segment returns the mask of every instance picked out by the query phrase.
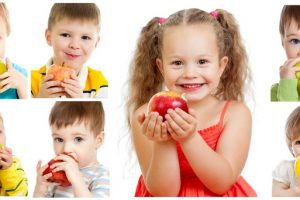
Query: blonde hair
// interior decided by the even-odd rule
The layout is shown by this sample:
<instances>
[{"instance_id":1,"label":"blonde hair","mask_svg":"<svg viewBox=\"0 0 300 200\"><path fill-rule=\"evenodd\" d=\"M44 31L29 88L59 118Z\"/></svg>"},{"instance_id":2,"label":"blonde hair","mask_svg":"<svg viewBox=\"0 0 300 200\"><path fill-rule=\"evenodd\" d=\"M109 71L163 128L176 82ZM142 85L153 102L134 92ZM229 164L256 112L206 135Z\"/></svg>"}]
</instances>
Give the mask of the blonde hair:
<instances>
[{"instance_id":1,"label":"blonde hair","mask_svg":"<svg viewBox=\"0 0 300 200\"><path fill-rule=\"evenodd\" d=\"M105 117L103 106L101 101L97 101L91 102L92 101L78 102L68 102L64 101L62 102L56 102L53 107L49 116L49 124L57 126L57 128L66 127L75 123L79 123L84 122L86 126L90 128L96 137L101 131L104 131Z\"/></svg>"},{"instance_id":2,"label":"blonde hair","mask_svg":"<svg viewBox=\"0 0 300 200\"><path fill-rule=\"evenodd\" d=\"M9 13L9 12L5 4L6 3L0 3L0 16L3 20L5 24L7 32L7 35L10 35L11 30L10 26Z\"/></svg>"},{"instance_id":3,"label":"blonde hair","mask_svg":"<svg viewBox=\"0 0 300 200\"><path fill-rule=\"evenodd\" d=\"M279 30L282 37L285 35L285 29L290 25L293 20L297 23L298 27L299 30L300 26L300 5L285 5L282 9L279 26Z\"/></svg>"},{"instance_id":4,"label":"blonde hair","mask_svg":"<svg viewBox=\"0 0 300 200\"><path fill-rule=\"evenodd\" d=\"M55 3L52 7L49 15L48 22L48 29L51 30L55 23L65 18L71 19L74 20L85 20L94 22L97 27L98 31L100 30L100 11L96 4L94 3Z\"/></svg>"},{"instance_id":5,"label":"blonde hair","mask_svg":"<svg viewBox=\"0 0 300 200\"><path fill-rule=\"evenodd\" d=\"M182 25L206 24L210 24L213 28L215 32L219 49L219 59L226 55L229 59L228 63L220 79L220 82L214 96L219 99L244 100L243 89L249 74L248 60L245 48L242 42L239 30L239 27L232 15L226 11L221 9L216 9L217 15L215 18L208 13L199 9L192 8L194 9L181 10L169 16L163 24L158 23L160 18L156 17L149 21L147 25L142 29L130 68L129 83L129 95L127 103L127 115L129 120L131 113L147 102L148 102L152 95L162 90L163 82L164 81L161 73L156 65L156 59L161 57L161 51L163 43L164 31L170 27Z\"/></svg>"},{"instance_id":6,"label":"blonde hair","mask_svg":"<svg viewBox=\"0 0 300 200\"><path fill-rule=\"evenodd\" d=\"M296 139L296 138L300 136L300 106L293 110L293 111L289 116L286 122L285 131L286 137L286 141L289 149L292 154L293 154L292 147L292 141Z\"/></svg>"}]
</instances>

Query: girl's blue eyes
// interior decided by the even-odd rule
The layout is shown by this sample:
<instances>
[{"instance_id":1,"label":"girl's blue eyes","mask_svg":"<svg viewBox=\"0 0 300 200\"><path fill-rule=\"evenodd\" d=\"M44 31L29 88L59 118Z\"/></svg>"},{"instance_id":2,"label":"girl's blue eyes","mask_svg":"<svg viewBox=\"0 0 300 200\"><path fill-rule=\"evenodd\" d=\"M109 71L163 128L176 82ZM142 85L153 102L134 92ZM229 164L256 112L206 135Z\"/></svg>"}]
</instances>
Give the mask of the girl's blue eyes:
<instances>
[{"instance_id":1,"label":"girl's blue eyes","mask_svg":"<svg viewBox=\"0 0 300 200\"><path fill-rule=\"evenodd\" d=\"M84 139L80 137L76 137L74 140L76 141L74 142L82 142L83 140Z\"/></svg>"}]
</instances>

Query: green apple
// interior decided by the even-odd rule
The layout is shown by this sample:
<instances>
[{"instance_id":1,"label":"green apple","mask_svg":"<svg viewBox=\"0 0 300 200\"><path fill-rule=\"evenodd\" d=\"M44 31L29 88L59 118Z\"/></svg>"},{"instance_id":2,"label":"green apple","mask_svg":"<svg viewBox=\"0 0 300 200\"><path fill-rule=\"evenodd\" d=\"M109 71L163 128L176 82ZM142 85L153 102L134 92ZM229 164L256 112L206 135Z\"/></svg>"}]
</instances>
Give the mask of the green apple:
<instances>
[{"instance_id":1,"label":"green apple","mask_svg":"<svg viewBox=\"0 0 300 200\"><path fill-rule=\"evenodd\" d=\"M5 64L0 60L0 75L7 71L7 68Z\"/></svg>"},{"instance_id":2,"label":"green apple","mask_svg":"<svg viewBox=\"0 0 300 200\"><path fill-rule=\"evenodd\" d=\"M296 77L299 81L300 79L300 71L296 72ZM294 65L296 67L300 67L300 62L299 62Z\"/></svg>"}]
</instances>

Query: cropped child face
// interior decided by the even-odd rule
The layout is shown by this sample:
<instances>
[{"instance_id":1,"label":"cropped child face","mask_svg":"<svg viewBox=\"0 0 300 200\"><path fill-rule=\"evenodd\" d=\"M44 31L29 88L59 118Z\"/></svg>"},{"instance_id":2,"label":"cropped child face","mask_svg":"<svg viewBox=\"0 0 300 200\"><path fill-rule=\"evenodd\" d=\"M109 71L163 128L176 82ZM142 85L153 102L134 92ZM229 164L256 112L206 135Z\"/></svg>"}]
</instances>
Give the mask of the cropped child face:
<instances>
[{"instance_id":1,"label":"cropped child face","mask_svg":"<svg viewBox=\"0 0 300 200\"><path fill-rule=\"evenodd\" d=\"M92 21L73 20L65 18L54 24L51 30L46 30L46 36L47 42L53 49L54 55L53 59L55 64L60 64L64 63L75 69L78 72L87 61L96 47L98 43L99 39L97 27Z\"/></svg>"},{"instance_id":2,"label":"cropped child face","mask_svg":"<svg viewBox=\"0 0 300 200\"><path fill-rule=\"evenodd\" d=\"M293 140L292 141L292 150L295 157L296 157L300 156L300 136L299 136Z\"/></svg>"},{"instance_id":3,"label":"cropped child face","mask_svg":"<svg viewBox=\"0 0 300 200\"><path fill-rule=\"evenodd\" d=\"M6 145L6 138L5 131L2 119L0 119L0 144L4 146Z\"/></svg>"},{"instance_id":4,"label":"cropped child face","mask_svg":"<svg viewBox=\"0 0 300 200\"><path fill-rule=\"evenodd\" d=\"M298 27L298 23L295 22L297 21L292 20L289 26L286 27L284 32L285 32L283 36L282 37L282 43L288 59L295 58L300 56L300 30Z\"/></svg>"},{"instance_id":5,"label":"cropped child face","mask_svg":"<svg viewBox=\"0 0 300 200\"><path fill-rule=\"evenodd\" d=\"M3 59L5 55L6 43L8 35L7 34L7 29L4 21L0 16L0 58L2 58Z\"/></svg>"},{"instance_id":6,"label":"cropped child face","mask_svg":"<svg viewBox=\"0 0 300 200\"><path fill-rule=\"evenodd\" d=\"M91 166L97 163L97 150L102 143L103 139L103 133L100 133L96 138L94 135L86 126L84 122L80 123L76 123L72 125L66 127L62 127L58 129L55 125L51 126L53 141L54 150L56 155L59 155L65 153L71 154L75 158L78 160L79 167L86 167Z\"/></svg>"},{"instance_id":7,"label":"cropped child face","mask_svg":"<svg viewBox=\"0 0 300 200\"><path fill-rule=\"evenodd\" d=\"M215 34L211 25L203 24L198 25L185 25L167 28L163 36L162 60L158 59L157 63L163 75L167 89L185 93L185 96L189 101L202 99L208 95L218 86L220 78L227 63L227 57L223 57L220 61L219 58L218 50Z\"/></svg>"}]
</instances>

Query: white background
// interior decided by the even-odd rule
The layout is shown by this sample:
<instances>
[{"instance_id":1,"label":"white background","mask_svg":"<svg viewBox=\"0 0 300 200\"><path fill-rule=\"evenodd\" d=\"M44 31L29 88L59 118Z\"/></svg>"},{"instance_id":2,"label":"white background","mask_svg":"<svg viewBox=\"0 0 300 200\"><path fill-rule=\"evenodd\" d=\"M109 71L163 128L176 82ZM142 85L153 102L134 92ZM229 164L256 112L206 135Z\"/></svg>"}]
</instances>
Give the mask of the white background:
<instances>
[{"instance_id":1,"label":"white background","mask_svg":"<svg viewBox=\"0 0 300 200\"><path fill-rule=\"evenodd\" d=\"M284 127L287 116L299 103L270 103L270 86L279 80L278 69L285 60L285 54L282 48L278 28L280 12L284 3L297 4L297 1L260 1L262 2L224 0L220 1L212 0L208 1L192 0L181 1L177 0L146 0L142 1L134 0L102 0L96 2L101 10L102 22L100 37L100 43L89 62L92 67L101 69L109 82L109 98L104 103L106 114L106 141L99 153L99 160L111 168L111 195L115 200L119 197L127 199L133 196L139 172L136 163L129 169L128 164L130 153L128 149L129 135L126 126L124 107L126 92L126 84L129 63L133 54L137 38L142 27L154 16L166 17L178 10L195 7L208 11L212 11L217 8L222 8L227 10L235 16L240 25L241 32L247 49L253 77L252 88L252 96L247 103L252 112L253 120L253 134L249 156L242 174L263 200L271 195L272 170L283 159L293 159L285 144ZM36 177L35 168L37 161L41 159L45 162L52 158L53 154L52 144L48 122L48 114L55 100L41 100L32 99L22 100L0 101L0 111L3 116L7 134L7 143L21 160L29 179L29 196L32 195ZM52 54L52 49L48 47L44 38L48 15L53 2L49 0L39 1L28 0L24 1L8 0L6 1L11 17L11 26L12 32L8 42L7 55L16 63L28 69L36 69L42 66Z\"/></svg>"}]
</instances>

